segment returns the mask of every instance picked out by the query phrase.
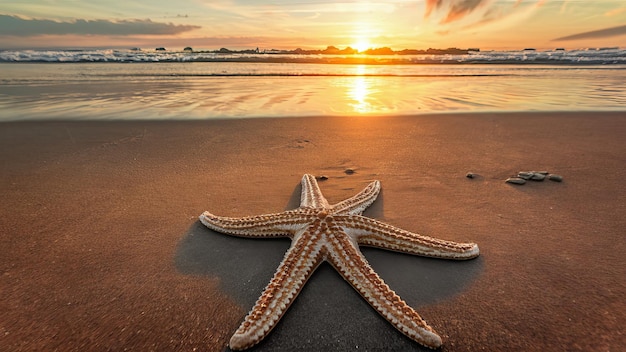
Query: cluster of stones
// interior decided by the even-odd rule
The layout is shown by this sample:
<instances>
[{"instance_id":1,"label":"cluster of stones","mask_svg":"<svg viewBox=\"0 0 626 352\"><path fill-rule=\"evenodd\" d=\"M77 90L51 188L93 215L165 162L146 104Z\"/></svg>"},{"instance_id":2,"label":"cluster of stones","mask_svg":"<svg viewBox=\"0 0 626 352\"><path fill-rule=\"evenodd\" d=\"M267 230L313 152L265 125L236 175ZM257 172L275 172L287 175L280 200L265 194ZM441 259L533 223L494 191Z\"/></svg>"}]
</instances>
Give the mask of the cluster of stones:
<instances>
[{"instance_id":1,"label":"cluster of stones","mask_svg":"<svg viewBox=\"0 0 626 352\"><path fill-rule=\"evenodd\" d=\"M552 174L547 171L521 171L514 177L507 178L505 182L512 184L521 185L525 184L528 181L544 181L546 178L552 181L558 182L562 182L563 179L562 176L556 174Z\"/></svg>"}]
</instances>

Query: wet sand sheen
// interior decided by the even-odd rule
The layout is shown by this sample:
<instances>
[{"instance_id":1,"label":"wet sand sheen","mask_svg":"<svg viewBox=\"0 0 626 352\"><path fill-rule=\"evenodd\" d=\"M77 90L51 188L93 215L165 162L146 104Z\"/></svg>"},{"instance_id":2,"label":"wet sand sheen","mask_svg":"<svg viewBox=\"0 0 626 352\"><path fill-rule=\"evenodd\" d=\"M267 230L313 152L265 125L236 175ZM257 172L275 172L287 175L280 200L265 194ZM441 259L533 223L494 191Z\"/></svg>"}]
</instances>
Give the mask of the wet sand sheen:
<instances>
[{"instance_id":1,"label":"wet sand sheen","mask_svg":"<svg viewBox=\"0 0 626 352\"><path fill-rule=\"evenodd\" d=\"M107 120L167 119L182 120L216 118L381 115L408 115L430 113L506 111L601 111L621 110L626 106L625 71L616 66L587 67L524 65L389 65L382 67L372 65L236 64L213 63L105 64L0 64L7 72L0 87L0 120Z\"/></svg>"}]
</instances>

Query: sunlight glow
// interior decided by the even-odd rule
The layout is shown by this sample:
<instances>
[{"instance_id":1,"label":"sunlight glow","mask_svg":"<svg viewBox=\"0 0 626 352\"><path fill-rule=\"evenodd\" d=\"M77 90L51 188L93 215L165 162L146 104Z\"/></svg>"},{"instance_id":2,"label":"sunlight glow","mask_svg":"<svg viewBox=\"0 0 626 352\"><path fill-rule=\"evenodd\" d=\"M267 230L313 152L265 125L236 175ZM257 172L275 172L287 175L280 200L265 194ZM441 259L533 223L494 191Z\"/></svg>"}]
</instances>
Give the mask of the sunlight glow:
<instances>
[{"instance_id":1,"label":"sunlight glow","mask_svg":"<svg viewBox=\"0 0 626 352\"><path fill-rule=\"evenodd\" d=\"M371 44L370 43L367 39L363 38L359 38L352 46L352 48L358 50L359 52L363 52L368 49L371 48Z\"/></svg>"},{"instance_id":2,"label":"sunlight glow","mask_svg":"<svg viewBox=\"0 0 626 352\"><path fill-rule=\"evenodd\" d=\"M324 1L194 0L172 1L159 0L143 1L108 0L104 1L8 0L0 1L0 44L1 49L25 48L95 47L122 49L136 47L177 49L189 46L203 50L229 49L234 50L266 49L323 49L329 46L342 47L350 46L356 50L387 47L397 50L458 47L463 48L471 47L486 50L518 50L525 47L548 51L560 46L572 49L623 46L624 0L597 0L593 1L569 0L458 0ZM596 30L604 30L595 34L569 39L562 39Z\"/></svg>"},{"instance_id":3,"label":"sunlight glow","mask_svg":"<svg viewBox=\"0 0 626 352\"><path fill-rule=\"evenodd\" d=\"M348 92L348 96L353 99L353 103L350 104L354 110L354 111L362 114L365 113L373 112L372 104L368 101L368 97L370 93L370 87L368 82L367 77L360 76L353 78L353 82L351 88Z\"/></svg>"},{"instance_id":4,"label":"sunlight glow","mask_svg":"<svg viewBox=\"0 0 626 352\"><path fill-rule=\"evenodd\" d=\"M397 89L386 90L390 82L384 77L376 77L376 68L369 65L354 65L351 73L355 76L351 76L342 81L342 85L345 89L346 104L348 108L346 112L353 114L355 113L364 115L378 113L391 113L396 109L394 101L401 100L405 98L399 98L401 94L397 96Z\"/></svg>"},{"instance_id":5,"label":"sunlight glow","mask_svg":"<svg viewBox=\"0 0 626 352\"><path fill-rule=\"evenodd\" d=\"M381 30L375 21L370 20L362 18L354 21L350 24L351 29L350 34L352 38L352 42L351 47L361 53L371 48L373 44L372 39L376 38L381 35Z\"/></svg>"}]
</instances>

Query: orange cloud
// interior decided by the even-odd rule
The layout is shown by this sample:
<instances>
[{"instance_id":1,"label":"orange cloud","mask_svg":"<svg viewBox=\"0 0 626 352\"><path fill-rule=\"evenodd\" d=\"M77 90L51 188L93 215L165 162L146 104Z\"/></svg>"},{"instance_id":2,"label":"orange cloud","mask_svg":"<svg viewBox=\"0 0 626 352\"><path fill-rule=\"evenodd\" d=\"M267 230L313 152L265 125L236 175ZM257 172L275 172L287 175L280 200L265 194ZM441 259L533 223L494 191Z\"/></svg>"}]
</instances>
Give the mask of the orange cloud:
<instances>
[{"instance_id":1,"label":"orange cloud","mask_svg":"<svg viewBox=\"0 0 626 352\"><path fill-rule=\"evenodd\" d=\"M431 14L433 10L440 7L442 3L442 0L426 0L426 4L425 17L428 18Z\"/></svg>"},{"instance_id":2,"label":"orange cloud","mask_svg":"<svg viewBox=\"0 0 626 352\"><path fill-rule=\"evenodd\" d=\"M489 0L426 0L426 6L425 17L428 18L434 10L438 10L445 6L447 7L447 13L441 23L447 23L456 21L461 19L473 11L483 3Z\"/></svg>"},{"instance_id":3,"label":"orange cloud","mask_svg":"<svg viewBox=\"0 0 626 352\"><path fill-rule=\"evenodd\" d=\"M472 25L488 23L511 14L519 12L526 12L543 6L547 0L535 0L534 5L522 6L523 0L515 0L515 2L510 3L491 0L426 0L425 15L425 19L437 12L440 19L439 23L444 25L456 22L460 22L469 17L473 23L469 25Z\"/></svg>"},{"instance_id":4,"label":"orange cloud","mask_svg":"<svg viewBox=\"0 0 626 352\"><path fill-rule=\"evenodd\" d=\"M610 17L618 15L623 13L626 12L626 7L621 7L623 8L618 8L608 11L604 14L605 16Z\"/></svg>"},{"instance_id":5,"label":"orange cloud","mask_svg":"<svg viewBox=\"0 0 626 352\"><path fill-rule=\"evenodd\" d=\"M451 4L450 9L446 17L441 23L444 24L460 20L467 15L483 4L484 0L463 0Z\"/></svg>"}]
</instances>

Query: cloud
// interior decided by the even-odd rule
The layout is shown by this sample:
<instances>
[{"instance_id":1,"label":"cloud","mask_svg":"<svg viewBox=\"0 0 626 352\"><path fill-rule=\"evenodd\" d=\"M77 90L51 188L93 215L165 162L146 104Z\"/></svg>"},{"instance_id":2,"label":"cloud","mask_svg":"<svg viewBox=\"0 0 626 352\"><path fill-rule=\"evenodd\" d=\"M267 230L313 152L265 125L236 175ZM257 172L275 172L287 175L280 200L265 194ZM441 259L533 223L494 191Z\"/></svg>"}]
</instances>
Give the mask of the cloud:
<instances>
[{"instance_id":1,"label":"cloud","mask_svg":"<svg viewBox=\"0 0 626 352\"><path fill-rule=\"evenodd\" d=\"M616 16L626 12L626 7L622 7L620 8L616 8L606 12L605 15L605 16L610 17Z\"/></svg>"},{"instance_id":2,"label":"cloud","mask_svg":"<svg viewBox=\"0 0 626 352\"><path fill-rule=\"evenodd\" d=\"M562 37L554 39L552 41L565 41L569 40L590 39L604 38L617 36L626 35L626 25L621 26L612 27L599 30L584 32Z\"/></svg>"},{"instance_id":3,"label":"cloud","mask_svg":"<svg viewBox=\"0 0 626 352\"><path fill-rule=\"evenodd\" d=\"M443 24L457 21L468 15L481 5L490 1L488 0L426 0L426 6L425 17L429 17L433 11L442 9L444 6L447 12L442 21Z\"/></svg>"},{"instance_id":4,"label":"cloud","mask_svg":"<svg viewBox=\"0 0 626 352\"><path fill-rule=\"evenodd\" d=\"M432 14L433 10L438 10L441 6L443 2L443 0L426 0L426 4L425 17L428 18Z\"/></svg>"},{"instance_id":5,"label":"cloud","mask_svg":"<svg viewBox=\"0 0 626 352\"><path fill-rule=\"evenodd\" d=\"M519 15L521 13L526 13L533 12L545 4L547 0L534 0L530 1L518 0L503 1L489 0L425 0L425 19L433 16L440 25L457 25L463 28L480 26L480 25Z\"/></svg>"},{"instance_id":6,"label":"cloud","mask_svg":"<svg viewBox=\"0 0 626 352\"><path fill-rule=\"evenodd\" d=\"M143 20L136 19L115 21L107 20L88 20L80 19L70 22L60 22L42 19L26 19L16 16L4 15L0 15L0 35L17 36L58 35L69 35L73 34L82 35L171 35L189 31L201 28L200 26L190 25L175 25L171 23L164 23L154 22L149 19Z\"/></svg>"},{"instance_id":7,"label":"cloud","mask_svg":"<svg viewBox=\"0 0 626 352\"><path fill-rule=\"evenodd\" d=\"M463 1L452 3L446 18L441 23L448 23L456 21L461 19L473 11L485 1L483 0L463 0Z\"/></svg>"}]
</instances>

